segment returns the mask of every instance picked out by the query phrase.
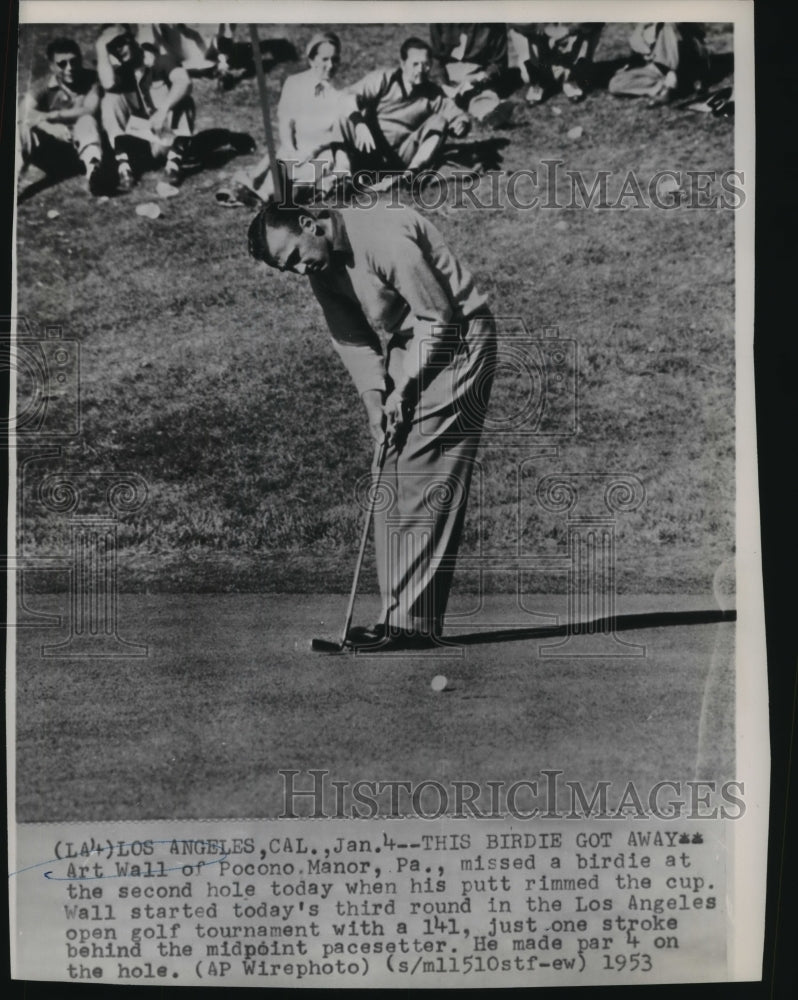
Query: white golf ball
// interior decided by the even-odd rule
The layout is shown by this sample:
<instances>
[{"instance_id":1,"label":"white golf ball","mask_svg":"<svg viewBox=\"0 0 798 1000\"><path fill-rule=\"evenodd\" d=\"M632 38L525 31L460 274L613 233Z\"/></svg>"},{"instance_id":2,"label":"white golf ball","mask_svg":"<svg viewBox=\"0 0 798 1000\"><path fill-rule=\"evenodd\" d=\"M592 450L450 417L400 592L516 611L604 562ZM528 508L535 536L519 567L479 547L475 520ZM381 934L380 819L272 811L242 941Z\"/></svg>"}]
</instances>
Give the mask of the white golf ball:
<instances>
[{"instance_id":1,"label":"white golf ball","mask_svg":"<svg viewBox=\"0 0 798 1000\"><path fill-rule=\"evenodd\" d=\"M431 687L433 691L439 692L444 690L447 686L448 682L446 677L442 675L436 675L431 682Z\"/></svg>"}]
</instances>

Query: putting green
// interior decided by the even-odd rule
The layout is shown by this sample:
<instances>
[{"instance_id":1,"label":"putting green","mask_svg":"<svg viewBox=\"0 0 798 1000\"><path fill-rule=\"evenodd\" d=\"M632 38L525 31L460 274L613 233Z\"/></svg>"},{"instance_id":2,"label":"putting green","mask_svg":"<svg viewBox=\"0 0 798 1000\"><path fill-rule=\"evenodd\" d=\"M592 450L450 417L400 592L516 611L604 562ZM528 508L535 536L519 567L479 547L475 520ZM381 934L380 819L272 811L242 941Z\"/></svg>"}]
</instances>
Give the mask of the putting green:
<instances>
[{"instance_id":1,"label":"putting green","mask_svg":"<svg viewBox=\"0 0 798 1000\"><path fill-rule=\"evenodd\" d=\"M335 636L341 625L346 597L328 595L120 595L118 632L125 641L147 644L147 656L96 659L41 655L41 646L66 640L69 628L23 628L18 631L17 712L17 818L21 821L204 817L271 817L282 811L283 770L326 769L333 781L510 781L539 778L541 769L560 769L564 780L634 782L646 788L661 780L685 780L697 776L731 777L733 765L733 623L702 622L696 612L715 607L711 596L619 596L617 613L627 625L616 635L586 635L567 647L551 628L566 611L566 596L528 596L522 609L512 595L457 599L447 633L465 637L465 645L394 655L322 655L308 649L312 636ZM31 597L30 610L68 615L67 595ZM355 621L370 622L378 611L375 597L361 599ZM446 689L436 692L430 682L439 673L447 677ZM660 627L633 628L653 620L642 616L658 612Z\"/></svg>"}]
</instances>

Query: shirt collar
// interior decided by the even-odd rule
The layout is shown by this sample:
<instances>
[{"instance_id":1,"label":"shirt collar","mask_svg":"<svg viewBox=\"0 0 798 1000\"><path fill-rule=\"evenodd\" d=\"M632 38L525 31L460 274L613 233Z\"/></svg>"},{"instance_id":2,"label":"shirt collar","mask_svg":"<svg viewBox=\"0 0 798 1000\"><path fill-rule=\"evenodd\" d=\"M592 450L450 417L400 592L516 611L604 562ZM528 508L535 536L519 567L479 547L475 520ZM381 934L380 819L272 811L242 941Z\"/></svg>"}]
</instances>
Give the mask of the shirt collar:
<instances>
[{"instance_id":1,"label":"shirt collar","mask_svg":"<svg viewBox=\"0 0 798 1000\"><path fill-rule=\"evenodd\" d=\"M409 92L406 86L401 66L396 69L392 75L392 80L397 83L404 98L408 98L414 88L411 87Z\"/></svg>"},{"instance_id":2,"label":"shirt collar","mask_svg":"<svg viewBox=\"0 0 798 1000\"><path fill-rule=\"evenodd\" d=\"M329 213L332 229L332 248L334 253L342 256L350 267L354 264L354 256L352 248L341 213L338 210L330 209Z\"/></svg>"}]
</instances>

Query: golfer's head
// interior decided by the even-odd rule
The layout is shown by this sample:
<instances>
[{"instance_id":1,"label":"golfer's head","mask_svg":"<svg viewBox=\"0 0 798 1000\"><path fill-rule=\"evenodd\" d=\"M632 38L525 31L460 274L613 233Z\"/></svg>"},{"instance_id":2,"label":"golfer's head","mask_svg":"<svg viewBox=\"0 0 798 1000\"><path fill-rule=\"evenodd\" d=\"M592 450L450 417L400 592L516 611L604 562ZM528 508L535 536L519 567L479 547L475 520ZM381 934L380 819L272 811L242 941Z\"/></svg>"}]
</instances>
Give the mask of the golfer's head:
<instances>
[{"instance_id":1,"label":"golfer's head","mask_svg":"<svg viewBox=\"0 0 798 1000\"><path fill-rule=\"evenodd\" d=\"M402 74L406 84L412 86L417 86L427 79L430 68L430 45L419 38L408 38L402 44L400 51L400 62Z\"/></svg>"},{"instance_id":2,"label":"golfer's head","mask_svg":"<svg viewBox=\"0 0 798 1000\"><path fill-rule=\"evenodd\" d=\"M304 275L314 274L330 267L332 247L327 228L320 214L315 214L305 208L281 205L269 200L250 224L248 236L249 253L255 258L278 270Z\"/></svg>"},{"instance_id":3,"label":"golfer's head","mask_svg":"<svg viewBox=\"0 0 798 1000\"><path fill-rule=\"evenodd\" d=\"M80 47L73 39L65 38L57 38L50 42L47 48L47 57L49 61L51 71L60 83L71 84L74 80L82 65L82 60Z\"/></svg>"}]
</instances>

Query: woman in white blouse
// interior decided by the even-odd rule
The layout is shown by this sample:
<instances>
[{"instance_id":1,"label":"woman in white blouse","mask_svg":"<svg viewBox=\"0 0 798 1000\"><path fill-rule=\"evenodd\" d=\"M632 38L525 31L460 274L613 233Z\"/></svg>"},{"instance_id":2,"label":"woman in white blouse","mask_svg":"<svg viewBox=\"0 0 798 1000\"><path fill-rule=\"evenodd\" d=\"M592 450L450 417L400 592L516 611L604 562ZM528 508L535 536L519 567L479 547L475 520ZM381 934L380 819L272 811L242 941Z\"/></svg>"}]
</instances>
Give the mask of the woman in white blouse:
<instances>
[{"instance_id":1,"label":"woman in white blouse","mask_svg":"<svg viewBox=\"0 0 798 1000\"><path fill-rule=\"evenodd\" d=\"M353 97L337 89L332 82L339 68L341 42L332 31L314 34L305 51L310 69L286 78L277 109L280 146L276 157L285 163L292 184L328 191L339 178L351 172L349 158L341 146L341 120L357 107ZM240 203L239 184L253 191L264 200L275 191L268 152L255 167L233 176L233 191L225 190L217 192L217 200L224 204L230 204L225 195L233 194L234 203Z\"/></svg>"}]
</instances>

